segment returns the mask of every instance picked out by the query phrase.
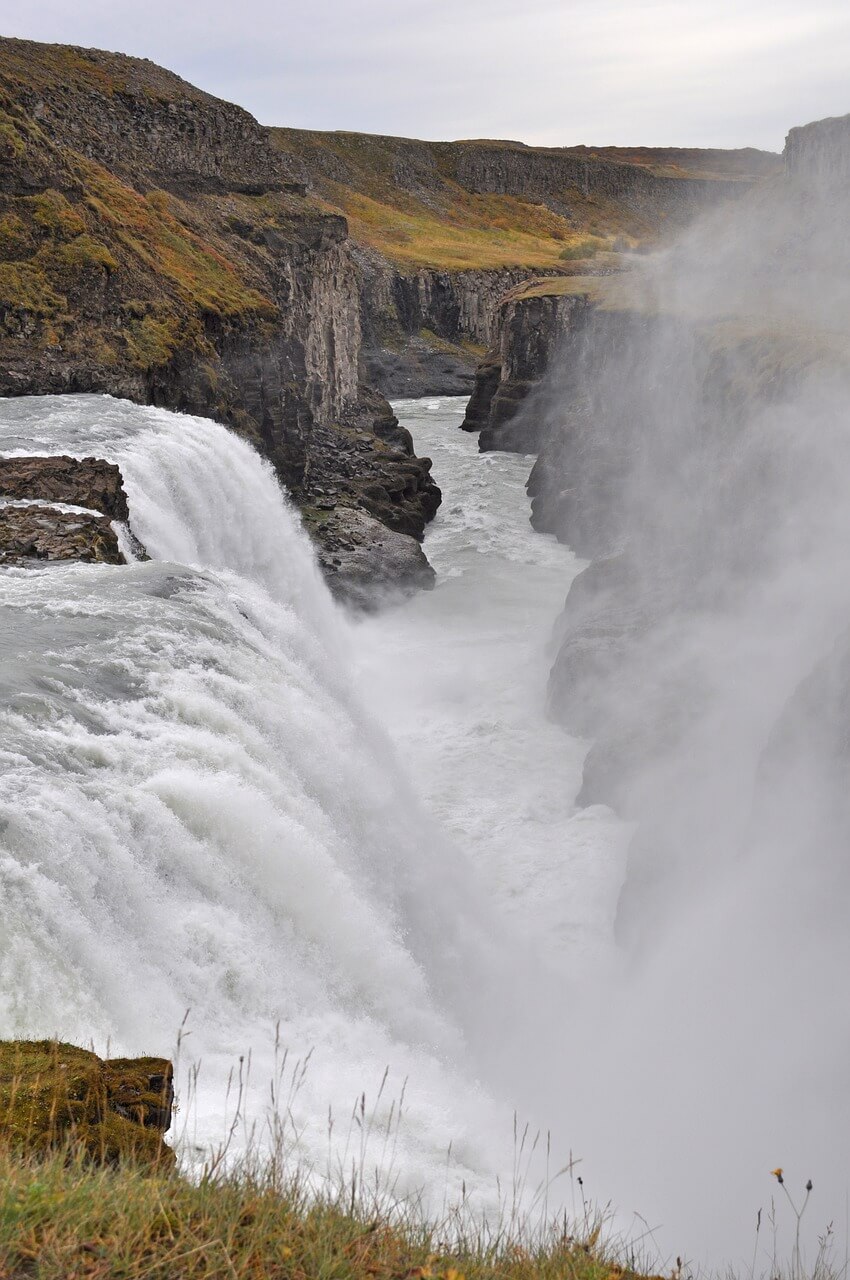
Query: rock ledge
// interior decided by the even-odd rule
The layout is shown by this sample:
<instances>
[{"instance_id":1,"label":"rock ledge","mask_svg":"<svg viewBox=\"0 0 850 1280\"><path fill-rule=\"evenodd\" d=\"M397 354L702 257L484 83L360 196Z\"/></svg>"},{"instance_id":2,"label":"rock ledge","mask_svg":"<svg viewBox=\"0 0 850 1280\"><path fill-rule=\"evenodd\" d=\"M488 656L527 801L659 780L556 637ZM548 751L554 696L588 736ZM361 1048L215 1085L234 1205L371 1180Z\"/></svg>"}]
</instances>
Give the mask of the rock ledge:
<instances>
[{"instance_id":1,"label":"rock ledge","mask_svg":"<svg viewBox=\"0 0 850 1280\"><path fill-rule=\"evenodd\" d=\"M78 1145L95 1163L116 1164L129 1160L160 1167L174 1166L176 1156L161 1137L171 1126L173 1103L173 1068L169 1060L152 1057L101 1060L96 1054L66 1043L47 1041L0 1041L0 1141L37 1155L67 1144Z\"/></svg>"}]
</instances>

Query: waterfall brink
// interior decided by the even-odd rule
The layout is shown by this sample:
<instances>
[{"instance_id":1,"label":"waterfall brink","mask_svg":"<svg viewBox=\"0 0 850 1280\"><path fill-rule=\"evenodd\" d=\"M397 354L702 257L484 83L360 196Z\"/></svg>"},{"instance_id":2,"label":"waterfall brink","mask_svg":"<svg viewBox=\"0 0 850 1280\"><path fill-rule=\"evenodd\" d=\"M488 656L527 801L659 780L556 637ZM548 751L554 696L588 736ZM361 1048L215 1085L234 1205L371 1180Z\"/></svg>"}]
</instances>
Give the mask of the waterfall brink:
<instances>
[{"instance_id":1,"label":"waterfall brink","mask_svg":"<svg viewBox=\"0 0 850 1280\"><path fill-rule=\"evenodd\" d=\"M473 1005L487 1004L488 973L497 974L487 921L463 861L418 808L384 738L351 692L348 625L325 591L306 538L269 469L249 446L215 423L96 396L5 402L0 411L0 451L100 455L121 465L135 529L154 559L121 567L70 565L0 574L3 632L0 810L0 1036L58 1036L126 1053L169 1053L188 1009L192 1058L203 1059L198 1138L222 1140L225 1078L238 1055L252 1050L256 1092L266 1098L275 1022L293 1058L314 1052L306 1081L293 1105L308 1157L326 1159L329 1104L344 1142L351 1105L362 1089L374 1095L388 1066L384 1111L411 1077L399 1149L403 1187L444 1186L488 1168L492 1105L463 1074L474 1035ZM461 1162L446 1174L446 1148L464 1134L472 1134Z\"/></svg>"}]
</instances>

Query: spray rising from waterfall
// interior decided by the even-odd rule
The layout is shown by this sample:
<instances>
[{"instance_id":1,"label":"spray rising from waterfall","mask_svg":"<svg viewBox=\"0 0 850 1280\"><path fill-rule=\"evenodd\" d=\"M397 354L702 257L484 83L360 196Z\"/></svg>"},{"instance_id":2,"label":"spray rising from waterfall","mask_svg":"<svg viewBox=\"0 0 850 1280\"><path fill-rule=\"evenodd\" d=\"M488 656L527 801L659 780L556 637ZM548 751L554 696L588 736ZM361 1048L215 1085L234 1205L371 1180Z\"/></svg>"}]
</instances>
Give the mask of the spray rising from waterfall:
<instances>
[{"instance_id":1,"label":"spray rising from waterfall","mask_svg":"<svg viewBox=\"0 0 850 1280\"><path fill-rule=\"evenodd\" d=\"M843 1235L847 1222L850 1035L843 990L850 963L850 806L847 801L850 772L850 265L846 184L832 182L827 168L819 185L788 175L737 206L711 215L668 251L605 289L604 300L533 408L545 414L545 445L535 478L537 516L593 563L576 581L558 628L559 650L550 684L553 713L589 743L581 800L592 807L610 804L635 827L617 916L621 975L613 982L592 983L570 1016L581 1049L549 1039L549 1063L565 1053L557 1087L540 1076L547 1112L585 1158L588 1185L643 1213L665 1240L697 1257L731 1256L749 1266L759 1207L763 1211L757 1270L771 1266L770 1198L776 1192L780 1232L789 1210L769 1172L778 1165L797 1194L811 1177L815 1189L806 1224L811 1262L815 1236L832 1222Z\"/></svg>"}]
</instances>

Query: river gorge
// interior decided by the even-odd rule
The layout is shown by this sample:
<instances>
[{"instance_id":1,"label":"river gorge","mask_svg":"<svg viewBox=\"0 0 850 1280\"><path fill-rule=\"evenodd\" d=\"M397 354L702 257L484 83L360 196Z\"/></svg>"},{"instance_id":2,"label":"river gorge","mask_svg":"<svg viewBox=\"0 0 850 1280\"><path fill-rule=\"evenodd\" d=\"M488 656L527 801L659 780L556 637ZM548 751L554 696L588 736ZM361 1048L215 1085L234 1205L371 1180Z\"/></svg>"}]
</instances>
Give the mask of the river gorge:
<instances>
[{"instance_id":1,"label":"river gorge","mask_svg":"<svg viewBox=\"0 0 850 1280\"><path fill-rule=\"evenodd\" d=\"M460 1280L464 1239L498 1267L536 1236L575 1280L575 1263L688 1280L703 1267L773 1280L841 1275L840 1240L848 1232L850 1035L846 1015L850 733L850 115L791 129L784 151L525 146L513 141L422 142L371 134L271 128L143 58L0 38L0 1045L0 1104L17 1093L18 1044L32 1039L60 1072L54 1036L85 1065L85 1117L125 1121L194 1188L201 1169L283 1157L309 1194L331 1188L365 1236L411 1212L431 1221L445 1263L355 1274ZM597 1213L617 1254L598 1253Z\"/></svg>"},{"instance_id":2,"label":"river gorge","mask_svg":"<svg viewBox=\"0 0 850 1280\"><path fill-rule=\"evenodd\" d=\"M617 1205L616 1227L669 1254L683 1236L706 1258L746 1249L776 1143L802 1161L829 1151L827 1095L799 1098L797 1067L788 1072L788 1032L771 998L763 1010L740 1008L768 979L777 952L742 953L754 916L737 940L727 921L728 871L698 903L684 901L643 955L615 937L632 827L604 805L576 806L587 745L548 718L545 685L558 646L553 628L570 582L584 565L563 545L530 529L525 485L531 457L478 452L457 398L397 402L395 411L433 465L445 499L424 543L437 575L435 588L371 615L348 616L327 594L307 539L268 466L243 441L210 422L99 396L7 399L0 415L3 453L102 455L122 468L134 533L152 558L119 566L72 564L4 572L3 899L2 1020L7 1034L51 1035L121 1052L180 1053L178 1145L188 1163L225 1137L236 1107L232 1073L249 1075L236 1142L269 1138L269 1081L275 1080L292 1154L323 1179L355 1165L366 1180L377 1167L395 1196L422 1193L431 1212L461 1201L469 1214L542 1211L534 1189L572 1159L572 1175L553 1179L544 1204L581 1212L582 1197ZM526 1174L517 1174L516 1124L544 1135ZM718 1009L709 996L733 966L741 984ZM753 1050L755 1030L785 1064L772 1072ZM743 902L755 902L746 871L736 882ZM729 951L720 959L710 943L720 928ZM718 1178L726 1189L723 1225L716 1211Z\"/></svg>"}]
</instances>

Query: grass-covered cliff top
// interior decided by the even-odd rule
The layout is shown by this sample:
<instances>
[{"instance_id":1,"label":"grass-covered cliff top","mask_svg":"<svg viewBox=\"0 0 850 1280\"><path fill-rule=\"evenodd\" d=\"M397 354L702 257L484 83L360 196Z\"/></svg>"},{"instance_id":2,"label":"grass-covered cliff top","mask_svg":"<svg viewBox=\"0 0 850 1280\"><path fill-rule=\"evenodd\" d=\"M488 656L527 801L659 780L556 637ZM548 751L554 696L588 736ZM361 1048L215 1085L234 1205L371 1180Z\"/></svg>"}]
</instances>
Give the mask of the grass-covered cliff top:
<instances>
[{"instance_id":1,"label":"grass-covered cliff top","mask_svg":"<svg viewBox=\"0 0 850 1280\"><path fill-rule=\"evenodd\" d=\"M586 268L589 264L579 264L586 269L570 275L531 278L512 289L505 296L506 301L523 301L535 298L586 297L600 309L647 310L649 300L636 279L627 269L619 270L603 275L590 273Z\"/></svg>"},{"instance_id":2,"label":"grass-covered cliff top","mask_svg":"<svg viewBox=\"0 0 850 1280\"><path fill-rule=\"evenodd\" d=\"M656 239L666 226L677 221L675 193L663 185L696 178L705 183L707 200L712 182L747 184L782 165L779 156L748 150L734 152L600 148L535 148L512 142L474 141L438 143L362 134L275 128L269 134L292 166L303 166L313 185L313 195L322 207L345 214L354 239L402 268L477 269L520 267L536 271L557 269L566 261L598 251L629 247ZM632 177L621 170L639 170L660 181L658 201L625 197L621 188Z\"/></svg>"},{"instance_id":3,"label":"grass-covered cliff top","mask_svg":"<svg viewBox=\"0 0 850 1280\"><path fill-rule=\"evenodd\" d=\"M176 1169L173 1151L161 1142L172 1116L171 1062L154 1058L101 1060L90 1051L54 1041L0 1041L0 1277L171 1280L220 1277L241 1280L622 1280L633 1276L601 1241L602 1221L586 1208L577 1227L536 1217L530 1222L511 1208L502 1223L486 1227L462 1204L438 1226L427 1221L415 1197L400 1203L356 1161L320 1192L313 1188L285 1134L283 1117L270 1127L267 1146L249 1138L248 1153L237 1161L225 1142L190 1179Z\"/></svg>"},{"instance_id":4,"label":"grass-covered cliff top","mask_svg":"<svg viewBox=\"0 0 850 1280\"><path fill-rule=\"evenodd\" d=\"M17 82L21 87L33 92L59 91L67 93L94 92L112 95L122 93L142 93L152 99L168 102L189 99L207 104L216 100L171 72L146 59L135 58L119 53L58 44L50 44L8 37L0 40L0 71L7 82Z\"/></svg>"},{"instance_id":5,"label":"grass-covered cliff top","mask_svg":"<svg viewBox=\"0 0 850 1280\"><path fill-rule=\"evenodd\" d=\"M173 1173L151 1173L143 1167L95 1168L62 1152L44 1160L27 1159L0 1146L0 1275L11 1278L114 1280L351 1280L631 1280L635 1273L599 1246L597 1225L589 1221L576 1235L563 1226L525 1244L504 1236L472 1236L452 1247L445 1242L446 1233L425 1224L415 1208L385 1216L381 1206L356 1199L353 1206L340 1195L318 1200L309 1198L297 1177L277 1178L271 1172L208 1176L192 1183Z\"/></svg>"},{"instance_id":6,"label":"grass-covered cliff top","mask_svg":"<svg viewBox=\"0 0 850 1280\"><path fill-rule=\"evenodd\" d=\"M774 176L783 171L783 160L780 154L749 147L734 149L595 146L579 145L564 149L571 154L645 167L657 176L732 181Z\"/></svg>"}]
</instances>

